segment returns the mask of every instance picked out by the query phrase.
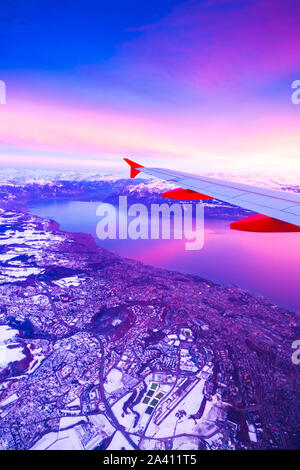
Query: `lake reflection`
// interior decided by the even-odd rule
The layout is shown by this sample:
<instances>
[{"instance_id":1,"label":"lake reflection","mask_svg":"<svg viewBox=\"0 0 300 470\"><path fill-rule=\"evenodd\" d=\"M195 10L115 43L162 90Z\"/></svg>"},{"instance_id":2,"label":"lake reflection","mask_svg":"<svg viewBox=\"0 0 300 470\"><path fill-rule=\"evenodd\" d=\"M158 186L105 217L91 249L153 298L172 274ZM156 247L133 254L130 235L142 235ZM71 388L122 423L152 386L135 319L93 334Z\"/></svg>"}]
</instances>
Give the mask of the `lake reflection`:
<instances>
[{"instance_id":1,"label":"lake reflection","mask_svg":"<svg viewBox=\"0 0 300 470\"><path fill-rule=\"evenodd\" d=\"M185 251L185 240L99 240L96 236L96 225L100 218L95 216L99 202L90 202L54 200L51 201L35 201L30 203L30 209L33 214L53 219L59 223L62 230L74 232L84 232L93 235L97 244L122 256L135 259L151 265L198 275L207 279L227 285L235 284L250 291L255 294L262 295L277 304L295 311L300 312L300 233L282 233L274 234L241 232L229 229L230 221L205 218L205 238L203 250L195 251Z\"/></svg>"}]
</instances>

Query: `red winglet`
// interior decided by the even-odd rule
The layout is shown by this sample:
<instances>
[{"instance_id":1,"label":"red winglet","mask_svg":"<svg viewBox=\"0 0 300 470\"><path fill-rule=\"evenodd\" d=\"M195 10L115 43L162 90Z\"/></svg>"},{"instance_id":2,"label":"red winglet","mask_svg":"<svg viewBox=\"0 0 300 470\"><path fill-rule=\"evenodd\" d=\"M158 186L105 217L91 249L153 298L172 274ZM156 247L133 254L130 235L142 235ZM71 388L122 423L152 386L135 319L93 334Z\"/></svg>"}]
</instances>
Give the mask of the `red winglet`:
<instances>
[{"instance_id":1,"label":"red winglet","mask_svg":"<svg viewBox=\"0 0 300 470\"><path fill-rule=\"evenodd\" d=\"M214 199L211 197L198 192L188 189L177 188L163 193L162 192L162 196L165 197L173 199L182 200L203 200Z\"/></svg>"},{"instance_id":2,"label":"red winglet","mask_svg":"<svg viewBox=\"0 0 300 470\"><path fill-rule=\"evenodd\" d=\"M125 158L124 157L124 161L129 164L130 168L130 178L134 178L138 173L139 175L140 171L136 169L138 168L143 168L144 166L137 163L129 159Z\"/></svg>"},{"instance_id":3,"label":"red winglet","mask_svg":"<svg viewBox=\"0 0 300 470\"><path fill-rule=\"evenodd\" d=\"M237 230L245 231L258 232L300 232L300 227L283 221L260 214L256 214L234 222L230 224L230 228Z\"/></svg>"}]
</instances>

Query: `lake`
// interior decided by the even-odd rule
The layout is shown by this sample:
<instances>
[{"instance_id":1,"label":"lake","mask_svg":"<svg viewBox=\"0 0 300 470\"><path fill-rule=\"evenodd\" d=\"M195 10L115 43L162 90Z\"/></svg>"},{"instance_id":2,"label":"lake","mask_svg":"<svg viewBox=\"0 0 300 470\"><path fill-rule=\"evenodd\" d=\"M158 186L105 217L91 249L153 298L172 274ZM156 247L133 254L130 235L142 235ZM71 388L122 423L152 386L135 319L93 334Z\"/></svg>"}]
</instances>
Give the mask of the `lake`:
<instances>
[{"instance_id":1,"label":"lake","mask_svg":"<svg viewBox=\"0 0 300 470\"><path fill-rule=\"evenodd\" d=\"M61 229L70 232L82 232L91 234L98 245L117 253L122 256L138 260L151 265L187 273L197 274L207 279L226 285L237 285L256 295L262 295L276 304L300 313L300 233L256 233L235 231L228 228L231 221L218 219L205 218L204 245L200 251L185 251L185 240L99 240L96 235L96 226L100 219L95 215L99 202L55 200L47 201L31 201L29 205L31 213L58 221Z\"/></svg>"}]
</instances>

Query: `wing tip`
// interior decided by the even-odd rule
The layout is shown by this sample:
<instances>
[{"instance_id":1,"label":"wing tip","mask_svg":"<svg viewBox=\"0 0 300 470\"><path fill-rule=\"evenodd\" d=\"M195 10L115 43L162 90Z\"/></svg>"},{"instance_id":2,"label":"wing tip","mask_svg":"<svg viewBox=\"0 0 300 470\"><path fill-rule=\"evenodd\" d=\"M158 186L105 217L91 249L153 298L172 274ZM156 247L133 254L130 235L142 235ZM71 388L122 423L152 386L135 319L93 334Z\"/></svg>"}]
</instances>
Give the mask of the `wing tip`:
<instances>
[{"instance_id":1,"label":"wing tip","mask_svg":"<svg viewBox=\"0 0 300 470\"><path fill-rule=\"evenodd\" d=\"M123 158L123 159L130 167L130 178L134 178L141 172L136 168L144 168L144 166L133 161L127 158Z\"/></svg>"}]
</instances>

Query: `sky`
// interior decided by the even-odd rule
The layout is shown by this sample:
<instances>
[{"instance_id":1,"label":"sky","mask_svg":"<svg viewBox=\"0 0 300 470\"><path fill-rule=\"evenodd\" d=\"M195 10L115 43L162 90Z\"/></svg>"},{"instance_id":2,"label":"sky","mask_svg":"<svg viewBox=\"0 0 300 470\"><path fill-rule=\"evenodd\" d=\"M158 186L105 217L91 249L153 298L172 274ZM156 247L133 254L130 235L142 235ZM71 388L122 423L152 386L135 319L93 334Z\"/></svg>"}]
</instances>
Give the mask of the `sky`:
<instances>
[{"instance_id":1,"label":"sky","mask_svg":"<svg viewBox=\"0 0 300 470\"><path fill-rule=\"evenodd\" d=\"M155 0L148 2L135 1L67 0L63 1L33 0L2 0L0 11L0 79L6 83L6 104L0 104L0 167L93 169L116 172L125 170L121 158L128 157L149 166L164 166L191 172L237 174L257 173L266 177L273 173L290 182L300 181L300 106L292 103L292 82L300 78L300 4L298 0L210 0L187 1Z\"/></svg>"}]
</instances>

